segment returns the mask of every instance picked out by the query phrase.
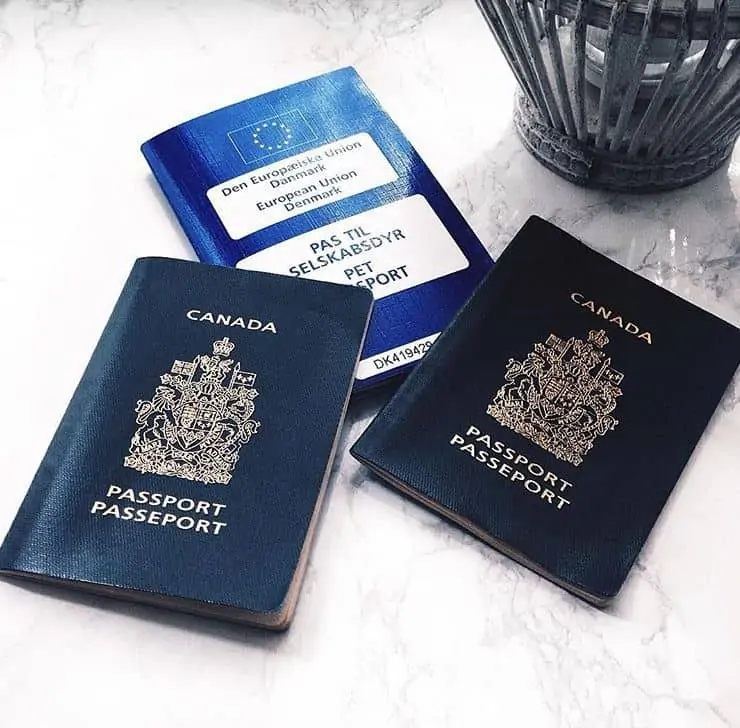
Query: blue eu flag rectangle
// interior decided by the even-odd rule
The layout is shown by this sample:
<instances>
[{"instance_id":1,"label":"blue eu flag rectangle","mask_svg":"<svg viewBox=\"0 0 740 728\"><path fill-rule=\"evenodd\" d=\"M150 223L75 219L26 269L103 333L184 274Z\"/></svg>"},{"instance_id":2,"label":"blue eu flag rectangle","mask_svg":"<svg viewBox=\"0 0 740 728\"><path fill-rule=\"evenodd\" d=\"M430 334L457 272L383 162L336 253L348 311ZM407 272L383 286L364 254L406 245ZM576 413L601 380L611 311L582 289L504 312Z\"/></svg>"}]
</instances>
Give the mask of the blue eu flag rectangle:
<instances>
[{"instance_id":1,"label":"blue eu flag rectangle","mask_svg":"<svg viewBox=\"0 0 740 728\"><path fill-rule=\"evenodd\" d=\"M283 152L294 147L298 147L317 139L317 135L300 110L294 110L282 114L262 119L228 133L229 138L244 162L248 163Z\"/></svg>"}]
</instances>

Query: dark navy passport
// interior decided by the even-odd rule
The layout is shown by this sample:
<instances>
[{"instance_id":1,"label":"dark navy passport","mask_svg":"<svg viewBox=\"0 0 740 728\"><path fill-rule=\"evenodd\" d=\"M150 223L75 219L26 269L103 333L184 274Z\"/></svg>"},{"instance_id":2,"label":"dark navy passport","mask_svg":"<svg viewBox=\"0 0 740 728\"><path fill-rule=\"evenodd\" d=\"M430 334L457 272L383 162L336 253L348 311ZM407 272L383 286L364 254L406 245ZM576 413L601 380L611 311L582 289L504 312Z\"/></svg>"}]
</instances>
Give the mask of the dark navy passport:
<instances>
[{"instance_id":1,"label":"dark navy passport","mask_svg":"<svg viewBox=\"0 0 740 728\"><path fill-rule=\"evenodd\" d=\"M376 302L355 384L355 391L365 390L409 371L433 343L493 264L490 256L421 157L353 68L341 68L191 119L155 136L142 145L142 153L200 259L204 262L358 286L373 291Z\"/></svg>"},{"instance_id":2,"label":"dark navy passport","mask_svg":"<svg viewBox=\"0 0 740 728\"><path fill-rule=\"evenodd\" d=\"M352 448L353 455L393 485L535 571L593 604L605 606L618 592L740 362L740 330L629 271L540 218L531 218L508 246L494 268L423 360Z\"/></svg>"},{"instance_id":3,"label":"dark navy passport","mask_svg":"<svg viewBox=\"0 0 740 728\"><path fill-rule=\"evenodd\" d=\"M98 593L274 629L287 628L292 617L371 310L372 294L359 288L160 258L138 259L0 551L0 572L42 581L51 581Z\"/></svg>"}]
</instances>

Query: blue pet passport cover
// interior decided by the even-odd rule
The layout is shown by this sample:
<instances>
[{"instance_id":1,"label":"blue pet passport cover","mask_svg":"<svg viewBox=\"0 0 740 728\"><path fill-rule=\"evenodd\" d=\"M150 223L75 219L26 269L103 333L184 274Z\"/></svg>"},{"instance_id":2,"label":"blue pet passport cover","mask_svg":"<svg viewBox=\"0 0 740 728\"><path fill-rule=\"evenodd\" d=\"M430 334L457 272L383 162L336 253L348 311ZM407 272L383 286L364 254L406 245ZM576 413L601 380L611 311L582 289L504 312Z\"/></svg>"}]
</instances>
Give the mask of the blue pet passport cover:
<instances>
[{"instance_id":1,"label":"blue pet passport cover","mask_svg":"<svg viewBox=\"0 0 740 728\"><path fill-rule=\"evenodd\" d=\"M361 286L372 290L376 303L353 389L358 392L404 372L423 355L490 268L492 259L419 155L382 107L353 68L343 68L233 105L183 123L142 144L143 153L199 258L204 262Z\"/></svg>"}]
</instances>

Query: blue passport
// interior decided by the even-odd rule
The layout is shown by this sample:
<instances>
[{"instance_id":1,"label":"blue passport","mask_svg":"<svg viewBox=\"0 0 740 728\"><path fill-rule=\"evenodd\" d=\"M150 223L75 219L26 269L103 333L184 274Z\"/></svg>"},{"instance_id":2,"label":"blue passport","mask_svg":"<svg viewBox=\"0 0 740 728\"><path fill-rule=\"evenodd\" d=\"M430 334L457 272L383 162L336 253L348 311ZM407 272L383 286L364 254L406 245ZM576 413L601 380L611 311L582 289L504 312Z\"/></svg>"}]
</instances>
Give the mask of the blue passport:
<instances>
[{"instance_id":1,"label":"blue passport","mask_svg":"<svg viewBox=\"0 0 740 728\"><path fill-rule=\"evenodd\" d=\"M1 573L273 629L286 629L292 617L371 310L372 294L360 288L160 258L138 259L0 551Z\"/></svg>"},{"instance_id":2,"label":"blue passport","mask_svg":"<svg viewBox=\"0 0 740 728\"><path fill-rule=\"evenodd\" d=\"M491 258L425 163L353 69L344 68L235 104L181 124L142 144L143 154L201 261L210 263L353 285L371 290L376 302L354 388L358 392L405 372L421 358L492 265Z\"/></svg>"},{"instance_id":3,"label":"blue passport","mask_svg":"<svg viewBox=\"0 0 740 728\"><path fill-rule=\"evenodd\" d=\"M740 330L624 268L542 219L531 218L502 254L494 268L450 326L352 448L352 453L389 483L540 574L595 605L604 605L616 596L740 362Z\"/></svg>"}]
</instances>

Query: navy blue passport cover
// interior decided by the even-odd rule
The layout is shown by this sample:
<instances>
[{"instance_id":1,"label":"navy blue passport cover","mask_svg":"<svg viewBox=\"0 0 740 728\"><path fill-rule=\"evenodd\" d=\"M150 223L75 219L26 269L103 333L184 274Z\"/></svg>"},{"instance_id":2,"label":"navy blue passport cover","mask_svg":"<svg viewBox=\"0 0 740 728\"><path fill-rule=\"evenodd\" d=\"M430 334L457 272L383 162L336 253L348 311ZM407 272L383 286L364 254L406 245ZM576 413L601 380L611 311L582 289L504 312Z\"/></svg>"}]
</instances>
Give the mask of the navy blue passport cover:
<instances>
[{"instance_id":1,"label":"navy blue passport cover","mask_svg":"<svg viewBox=\"0 0 740 728\"><path fill-rule=\"evenodd\" d=\"M606 605L618 592L740 362L740 330L616 264L545 221L532 217L502 254L495 267L422 362L383 409L352 448L353 455L398 488L549 579L596 605Z\"/></svg>"},{"instance_id":2,"label":"navy blue passport cover","mask_svg":"<svg viewBox=\"0 0 740 728\"><path fill-rule=\"evenodd\" d=\"M161 258L138 259L0 551L0 571L186 611L277 629L288 627L293 612L372 305L371 293L357 288Z\"/></svg>"},{"instance_id":3,"label":"navy blue passport cover","mask_svg":"<svg viewBox=\"0 0 740 728\"><path fill-rule=\"evenodd\" d=\"M143 154L199 258L204 262L362 286L372 290L376 301L355 384L355 391L365 390L407 371L420 359L491 267L492 259L425 163L353 68L343 68L235 104L185 122L143 143Z\"/></svg>"}]
</instances>

